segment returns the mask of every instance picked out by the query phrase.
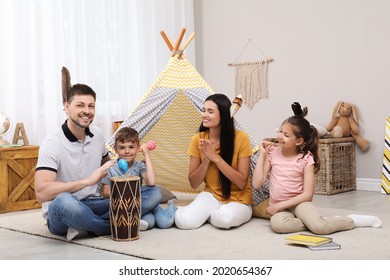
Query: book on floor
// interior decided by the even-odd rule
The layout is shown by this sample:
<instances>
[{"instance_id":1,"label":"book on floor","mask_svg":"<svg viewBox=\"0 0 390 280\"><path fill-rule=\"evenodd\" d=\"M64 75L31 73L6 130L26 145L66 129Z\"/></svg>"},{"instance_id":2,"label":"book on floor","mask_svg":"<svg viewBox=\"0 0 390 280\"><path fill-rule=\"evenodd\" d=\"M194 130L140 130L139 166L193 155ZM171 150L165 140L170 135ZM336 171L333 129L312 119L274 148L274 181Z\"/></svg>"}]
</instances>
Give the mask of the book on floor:
<instances>
[{"instance_id":1,"label":"book on floor","mask_svg":"<svg viewBox=\"0 0 390 280\"><path fill-rule=\"evenodd\" d=\"M290 236L289 236L285 238L285 241L291 244L296 244L310 246L316 246L328 243L332 241L332 238L323 236L312 235L304 234L298 234Z\"/></svg>"},{"instance_id":2,"label":"book on floor","mask_svg":"<svg viewBox=\"0 0 390 280\"><path fill-rule=\"evenodd\" d=\"M336 250L341 248L341 245L333 241L331 241L331 242L316 246L307 246L310 250L314 251L327 250Z\"/></svg>"}]
</instances>

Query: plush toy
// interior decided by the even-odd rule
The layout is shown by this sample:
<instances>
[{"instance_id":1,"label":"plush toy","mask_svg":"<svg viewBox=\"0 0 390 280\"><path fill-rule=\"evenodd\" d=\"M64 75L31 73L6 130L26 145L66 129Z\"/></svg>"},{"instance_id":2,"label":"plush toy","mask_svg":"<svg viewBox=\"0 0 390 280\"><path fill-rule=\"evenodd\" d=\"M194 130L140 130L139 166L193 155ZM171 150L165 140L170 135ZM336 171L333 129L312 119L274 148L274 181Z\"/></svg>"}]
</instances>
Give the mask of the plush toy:
<instances>
[{"instance_id":1,"label":"plush toy","mask_svg":"<svg viewBox=\"0 0 390 280\"><path fill-rule=\"evenodd\" d=\"M352 136L354 138L355 142L361 151L366 152L370 146L370 142L361 136L359 130L358 123L359 125L357 111L354 105L346 102L339 101L336 105L333 111L332 115L332 119L329 123L326 128L331 134L332 137L348 137Z\"/></svg>"}]
</instances>

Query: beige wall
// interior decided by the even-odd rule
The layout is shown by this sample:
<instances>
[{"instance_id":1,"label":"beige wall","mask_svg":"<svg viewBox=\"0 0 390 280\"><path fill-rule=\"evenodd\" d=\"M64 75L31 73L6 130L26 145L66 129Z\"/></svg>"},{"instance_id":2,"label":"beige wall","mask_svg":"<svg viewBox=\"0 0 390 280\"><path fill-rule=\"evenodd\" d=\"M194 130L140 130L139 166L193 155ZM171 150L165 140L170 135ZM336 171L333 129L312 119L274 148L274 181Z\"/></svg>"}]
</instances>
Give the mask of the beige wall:
<instances>
[{"instance_id":1,"label":"beige wall","mask_svg":"<svg viewBox=\"0 0 390 280\"><path fill-rule=\"evenodd\" d=\"M269 68L269 98L261 100L250 110L245 105L236 116L239 121L256 140L276 135L275 130L285 118L292 114L290 103L297 101L309 108L309 120L325 126L329 122L333 108L338 101L347 101L356 105L359 112L361 134L372 142L369 152L363 153L356 149L356 160L358 184L359 189L380 190L384 142L385 119L390 116L390 35L390 1L383 0L199 0L194 0L197 61L193 63L213 89L233 97L234 93L234 69L226 65L235 61L250 38L268 57L274 59ZM240 61L252 61L265 59L260 51L250 43L240 58Z\"/></svg>"}]
</instances>

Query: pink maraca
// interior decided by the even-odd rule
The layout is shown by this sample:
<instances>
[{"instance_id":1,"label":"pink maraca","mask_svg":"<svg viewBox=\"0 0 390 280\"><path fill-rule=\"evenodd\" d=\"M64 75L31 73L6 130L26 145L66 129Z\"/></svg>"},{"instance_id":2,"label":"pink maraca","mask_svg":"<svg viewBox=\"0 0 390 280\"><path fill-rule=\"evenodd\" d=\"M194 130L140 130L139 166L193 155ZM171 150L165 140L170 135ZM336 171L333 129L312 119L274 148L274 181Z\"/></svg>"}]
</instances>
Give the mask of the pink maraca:
<instances>
[{"instance_id":1,"label":"pink maraca","mask_svg":"<svg viewBox=\"0 0 390 280\"><path fill-rule=\"evenodd\" d=\"M147 144L149 150L154 150L156 147L156 143L153 141L148 141Z\"/></svg>"}]
</instances>

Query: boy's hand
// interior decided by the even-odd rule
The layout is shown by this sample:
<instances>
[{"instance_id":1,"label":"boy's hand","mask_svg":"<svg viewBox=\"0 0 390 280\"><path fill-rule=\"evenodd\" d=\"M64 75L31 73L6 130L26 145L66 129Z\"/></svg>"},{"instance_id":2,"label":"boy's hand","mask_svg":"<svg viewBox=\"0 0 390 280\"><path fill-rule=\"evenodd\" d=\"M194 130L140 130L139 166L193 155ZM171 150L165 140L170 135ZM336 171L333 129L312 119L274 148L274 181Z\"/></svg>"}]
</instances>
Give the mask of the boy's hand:
<instances>
[{"instance_id":1,"label":"boy's hand","mask_svg":"<svg viewBox=\"0 0 390 280\"><path fill-rule=\"evenodd\" d=\"M144 156L147 154L149 154L149 148L147 144L145 143L143 144L139 147L139 152L142 152Z\"/></svg>"}]
</instances>

